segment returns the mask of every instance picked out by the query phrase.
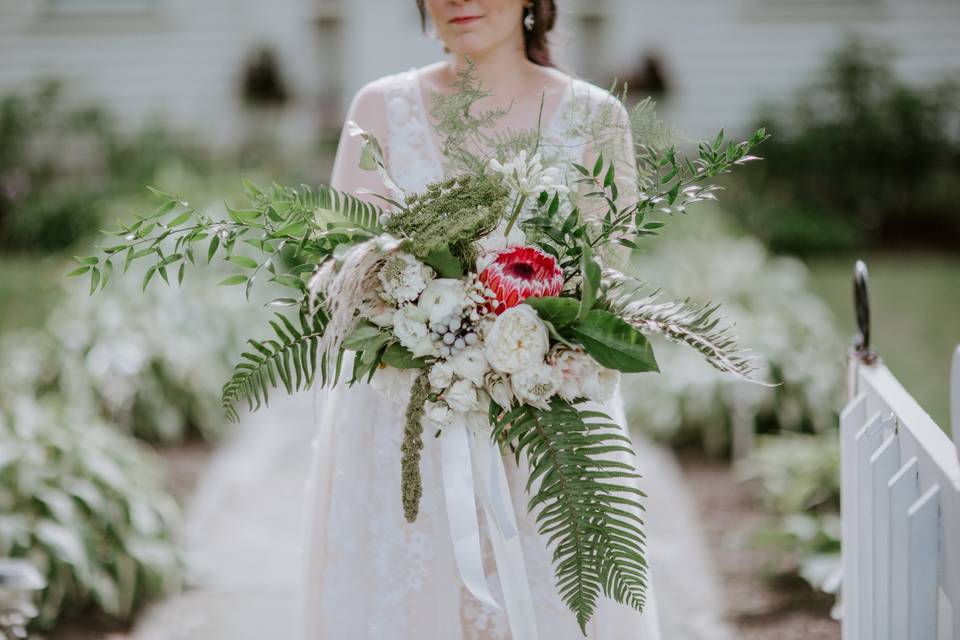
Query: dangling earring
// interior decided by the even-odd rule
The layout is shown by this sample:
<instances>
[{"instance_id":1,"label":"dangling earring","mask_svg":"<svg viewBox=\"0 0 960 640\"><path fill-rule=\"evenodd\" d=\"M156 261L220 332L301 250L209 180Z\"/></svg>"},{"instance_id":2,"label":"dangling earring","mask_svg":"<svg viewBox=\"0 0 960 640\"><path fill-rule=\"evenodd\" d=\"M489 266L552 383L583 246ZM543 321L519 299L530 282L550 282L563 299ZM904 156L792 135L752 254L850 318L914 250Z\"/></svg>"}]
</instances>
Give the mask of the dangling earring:
<instances>
[{"instance_id":1,"label":"dangling earring","mask_svg":"<svg viewBox=\"0 0 960 640\"><path fill-rule=\"evenodd\" d=\"M533 31L535 24L535 19L532 5L526 8L527 13L523 21L524 26L527 31Z\"/></svg>"}]
</instances>

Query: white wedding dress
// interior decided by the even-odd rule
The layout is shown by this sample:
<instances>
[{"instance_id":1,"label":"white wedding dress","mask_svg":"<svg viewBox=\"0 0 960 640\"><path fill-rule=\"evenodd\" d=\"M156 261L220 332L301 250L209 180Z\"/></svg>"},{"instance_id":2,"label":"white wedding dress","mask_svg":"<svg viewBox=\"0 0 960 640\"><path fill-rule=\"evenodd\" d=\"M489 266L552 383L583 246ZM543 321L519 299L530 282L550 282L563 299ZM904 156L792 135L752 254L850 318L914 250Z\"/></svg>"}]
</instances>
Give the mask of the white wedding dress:
<instances>
[{"instance_id":1,"label":"white wedding dress","mask_svg":"<svg viewBox=\"0 0 960 640\"><path fill-rule=\"evenodd\" d=\"M403 518L400 496L400 451L405 405L391 400L367 384L320 392L320 419L310 480L301 626L303 640L503 640L511 637L505 614L480 603L462 585L455 562L441 484L439 440L425 432L422 462L423 495L418 519L412 525ZM416 192L443 176L443 166L428 118L418 72L412 71L380 79L364 88L355 100L349 118L378 136L384 148L392 175L403 189ZM574 640L582 637L574 616L557 595L550 555L526 509L525 470L519 469L511 456L505 458L541 640ZM582 119L595 117L600 109L611 109L623 120L624 108L609 93L580 80L572 80L561 96L554 96L542 137L545 156L558 160L590 162L600 148L600 139L585 140ZM652 585L644 614L603 597L587 629L590 640L660 640ZM362 188L384 191L375 173L358 169L359 139L342 137L331 186L350 191ZM627 129L612 133L603 154L616 153L626 189L632 182L632 147ZM488 583L501 604L499 585L485 526L480 518ZM622 426L625 422L620 394L604 408Z\"/></svg>"}]
</instances>

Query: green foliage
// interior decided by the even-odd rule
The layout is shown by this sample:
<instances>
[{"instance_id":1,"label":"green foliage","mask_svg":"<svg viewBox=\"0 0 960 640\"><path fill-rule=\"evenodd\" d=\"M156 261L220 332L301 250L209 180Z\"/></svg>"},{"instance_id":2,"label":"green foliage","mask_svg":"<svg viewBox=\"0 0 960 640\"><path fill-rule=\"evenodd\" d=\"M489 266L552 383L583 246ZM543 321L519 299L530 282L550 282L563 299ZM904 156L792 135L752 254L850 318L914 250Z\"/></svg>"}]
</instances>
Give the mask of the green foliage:
<instances>
[{"instance_id":1,"label":"green foliage","mask_svg":"<svg viewBox=\"0 0 960 640\"><path fill-rule=\"evenodd\" d=\"M500 182L484 175L466 175L452 178L429 186L424 193L408 196L405 209L397 212L388 219L387 230L401 238L407 239L404 248L419 258L426 258L439 251L447 249L464 264L473 262L463 259L469 252L468 248L478 239L491 232L503 218L507 208L509 192Z\"/></svg>"},{"instance_id":2,"label":"green foliage","mask_svg":"<svg viewBox=\"0 0 960 640\"><path fill-rule=\"evenodd\" d=\"M497 130L496 124L508 111L504 109L479 110L474 107L481 100L493 94L480 86L472 63L461 71L453 85L456 91L448 94L436 94L432 95L430 112L438 135L442 142L440 147L448 175L480 175L487 171L488 151L493 157L502 158L513 155L522 150L533 150L538 144L539 132L526 130L501 132Z\"/></svg>"},{"instance_id":3,"label":"green foliage","mask_svg":"<svg viewBox=\"0 0 960 640\"><path fill-rule=\"evenodd\" d=\"M26 558L35 563L49 584L40 596L38 627L51 628L63 614L98 610L117 620L129 620L138 607L179 585L182 564L172 541L172 530L179 518L174 502L164 491L157 460L136 446L132 440L87 414L63 411L51 406L22 399L13 407L0 410L0 481L4 507L0 519L0 556Z\"/></svg>"},{"instance_id":4,"label":"green foliage","mask_svg":"<svg viewBox=\"0 0 960 640\"><path fill-rule=\"evenodd\" d=\"M174 163L186 165L192 173L203 173L209 163L203 156L159 127L146 129L133 136L122 134L105 111L97 108L73 108L65 106L62 88L56 82L38 85L33 92L0 96L0 245L8 249L34 249L49 251L72 246L95 231L109 202L121 194L141 189L143 184L153 179L160 168Z\"/></svg>"},{"instance_id":5,"label":"green foliage","mask_svg":"<svg viewBox=\"0 0 960 640\"><path fill-rule=\"evenodd\" d=\"M533 495L527 509L536 516L539 531L552 549L559 593L576 616L582 630L595 610L600 593L642 611L646 600L647 568L643 545L642 492L633 485L639 477L629 459L633 454L631 443L620 427L603 414L579 409L563 401L554 400L549 411L523 405L508 412L495 427L495 437L506 441L514 447L517 460L524 455L531 466L526 490Z\"/></svg>"},{"instance_id":6,"label":"green foliage","mask_svg":"<svg viewBox=\"0 0 960 640\"><path fill-rule=\"evenodd\" d=\"M640 331L617 316L601 309L595 309L571 326L571 330L585 350L602 366L626 373L650 372L659 370L650 344Z\"/></svg>"},{"instance_id":7,"label":"green foliage","mask_svg":"<svg viewBox=\"0 0 960 640\"><path fill-rule=\"evenodd\" d=\"M321 313L311 316L301 312L297 326L282 314L278 312L270 323L276 337L262 341L248 340L248 345L253 349L243 353L241 362L236 365L233 376L224 386L222 392L222 405L229 419L237 421L239 417L236 407L238 400L245 399L250 410L258 409L269 402L270 389L278 387L278 379L288 393L310 388L318 370L325 370L319 364L318 346L326 325L326 316Z\"/></svg>"},{"instance_id":8,"label":"green foliage","mask_svg":"<svg viewBox=\"0 0 960 640\"><path fill-rule=\"evenodd\" d=\"M896 77L892 56L885 46L853 39L833 53L817 79L801 89L787 107L767 105L757 118L777 134L766 147L767 162L762 169L750 172L731 194L736 210L748 228L780 251L814 253L881 244L899 246L918 243L954 249L960 247L960 218L956 213L955 185L960 175L960 141L956 134L956 114L960 109L960 79L950 76L925 87Z\"/></svg>"}]
</instances>

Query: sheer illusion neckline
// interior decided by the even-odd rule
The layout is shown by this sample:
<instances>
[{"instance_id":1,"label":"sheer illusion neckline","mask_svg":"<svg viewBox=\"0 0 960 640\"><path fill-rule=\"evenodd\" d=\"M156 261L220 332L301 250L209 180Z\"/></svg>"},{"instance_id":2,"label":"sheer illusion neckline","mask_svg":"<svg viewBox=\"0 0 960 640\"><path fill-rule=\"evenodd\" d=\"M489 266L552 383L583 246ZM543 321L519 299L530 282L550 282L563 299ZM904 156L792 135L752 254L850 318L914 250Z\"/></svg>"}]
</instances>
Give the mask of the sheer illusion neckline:
<instances>
[{"instance_id":1,"label":"sheer illusion neckline","mask_svg":"<svg viewBox=\"0 0 960 640\"><path fill-rule=\"evenodd\" d=\"M429 149L432 157L439 167L443 167L442 157L438 140L431 123L425 95L426 90L421 78L422 72L421 68L412 68L410 72L412 77L413 88L419 103L419 110L424 131L425 143ZM568 77L561 93L548 118L541 120L541 137L553 130L565 109L573 91L573 85L576 80L572 77Z\"/></svg>"}]
</instances>

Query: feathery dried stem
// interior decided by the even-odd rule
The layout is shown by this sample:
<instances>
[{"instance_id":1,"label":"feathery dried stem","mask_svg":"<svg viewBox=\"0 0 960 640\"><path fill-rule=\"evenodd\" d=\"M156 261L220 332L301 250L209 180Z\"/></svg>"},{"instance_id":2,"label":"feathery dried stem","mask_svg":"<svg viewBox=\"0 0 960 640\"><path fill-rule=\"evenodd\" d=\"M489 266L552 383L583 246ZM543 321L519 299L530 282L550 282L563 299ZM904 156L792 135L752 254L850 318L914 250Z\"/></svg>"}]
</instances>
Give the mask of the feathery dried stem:
<instances>
[{"instance_id":1,"label":"feathery dried stem","mask_svg":"<svg viewBox=\"0 0 960 640\"><path fill-rule=\"evenodd\" d=\"M651 290L644 283L615 270L605 269L603 275L603 290L611 311L645 334L659 334L672 341L690 346L704 356L708 363L720 371L734 374L754 383L766 384L752 377L756 372L756 357L750 355L739 346L730 326L724 325L721 318L716 315L719 305L697 305L687 301L661 301L659 290Z\"/></svg>"}]
</instances>

